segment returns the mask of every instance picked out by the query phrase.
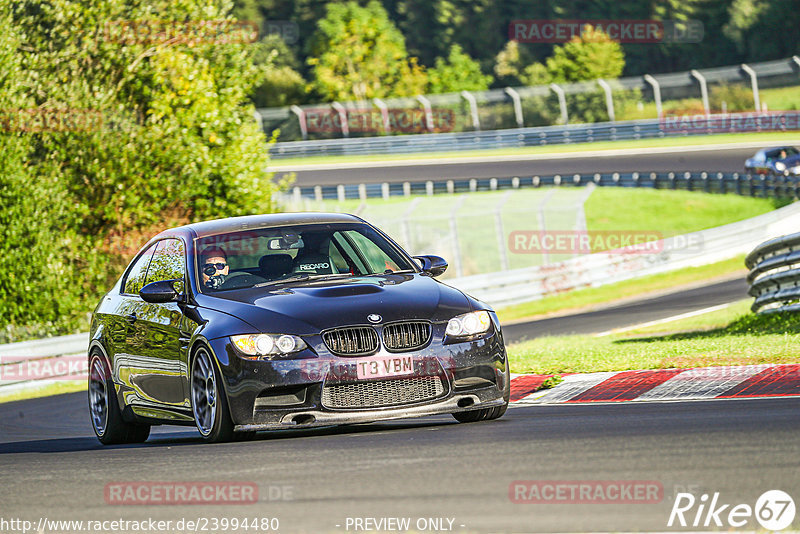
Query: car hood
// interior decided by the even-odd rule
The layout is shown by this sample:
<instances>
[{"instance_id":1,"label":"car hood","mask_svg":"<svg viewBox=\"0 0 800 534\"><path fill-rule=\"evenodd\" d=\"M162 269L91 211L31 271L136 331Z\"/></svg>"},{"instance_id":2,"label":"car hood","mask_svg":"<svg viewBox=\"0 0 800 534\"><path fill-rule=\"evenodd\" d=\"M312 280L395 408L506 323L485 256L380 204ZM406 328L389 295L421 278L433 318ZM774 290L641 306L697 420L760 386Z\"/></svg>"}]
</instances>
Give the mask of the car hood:
<instances>
[{"instance_id":1,"label":"car hood","mask_svg":"<svg viewBox=\"0 0 800 534\"><path fill-rule=\"evenodd\" d=\"M785 164L787 168L789 167L793 167L799 164L800 164L800 154L796 155L790 156L781 160L778 160Z\"/></svg>"},{"instance_id":2,"label":"car hood","mask_svg":"<svg viewBox=\"0 0 800 534\"><path fill-rule=\"evenodd\" d=\"M369 324L367 315L380 314L382 323L402 320L425 319L436 322L446 321L456 315L472 310L471 301L461 292L426 275L416 274L387 274L332 280L307 281L276 286L226 291L210 295L198 295L197 301L200 306L219 310L237 317L254 326L258 331L268 333L292 333L300 335L314 334L332 327Z\"/></svg>"}]
</instances>

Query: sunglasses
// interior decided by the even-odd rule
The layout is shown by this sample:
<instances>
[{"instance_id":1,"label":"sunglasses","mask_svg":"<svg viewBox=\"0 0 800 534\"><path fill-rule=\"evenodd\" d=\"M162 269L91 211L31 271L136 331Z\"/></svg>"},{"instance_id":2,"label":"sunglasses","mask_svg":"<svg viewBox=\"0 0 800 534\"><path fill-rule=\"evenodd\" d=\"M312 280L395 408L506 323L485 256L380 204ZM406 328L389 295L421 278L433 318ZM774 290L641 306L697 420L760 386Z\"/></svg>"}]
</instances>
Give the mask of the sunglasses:
<instances>
[{"instance_id":1,"label":"sunglasses","mask_svg":"<svg viewBox=\"0 0 800 534\"><path fill-rule=\"evenodd\" d=\"M203 269L204 274L209 275L209 276L214 274L218 271L224 270L228 265L225 263L220 262L218 263L208 263L204 264Z\"/></svg>"}]
</instances>

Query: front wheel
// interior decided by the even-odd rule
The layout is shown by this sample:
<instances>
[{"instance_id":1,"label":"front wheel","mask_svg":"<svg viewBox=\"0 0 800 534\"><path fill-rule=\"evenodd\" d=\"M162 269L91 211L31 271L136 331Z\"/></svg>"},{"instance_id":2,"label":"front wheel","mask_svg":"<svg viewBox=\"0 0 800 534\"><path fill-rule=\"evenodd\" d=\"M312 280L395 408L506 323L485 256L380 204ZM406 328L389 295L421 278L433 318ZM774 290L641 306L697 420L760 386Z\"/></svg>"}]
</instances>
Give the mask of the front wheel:
<instances>
[{"instance_id":1,"label":"front wheel","mask_svg":"<svg viewBox=\"0 0 800 534\"><path fill-rule=\"evenodd\" d=\"M115 388L106 364L105 360L100 353L95 352L91 354L89 366L88 389L89 412L94 431L99 441L104 444L142 443L149 437L150 425L129 423L123 420L117 399Z\"/></svg>"},{"instance_id":2,"label":"front wheel","mask_svg":"<svg viewBox=\"0 0 800 534\"><path fill-rule=\"evenodd\" d=\"M510 372L508 358L506 357L504 380L504 404L500 406L469 411L453 413L453 417L461 423L468 423L480 421L497 419L503 416L507 410L510 400Z\"/></svg>"},{"instance_id":3,"label":"front wheel","mask_svg":"<svg viewBox=\"0 0 800 534\"><path fill-rule=\"evenodd\" d=\"M197 428L204 440L211 443L231 441L234 437L234 426L227 403L226 397L222 389L220 374L216 367L208 350L204 347L200 347L195 354L192 366L191 390L192 410Z\"/></svg>"}]
</instances>

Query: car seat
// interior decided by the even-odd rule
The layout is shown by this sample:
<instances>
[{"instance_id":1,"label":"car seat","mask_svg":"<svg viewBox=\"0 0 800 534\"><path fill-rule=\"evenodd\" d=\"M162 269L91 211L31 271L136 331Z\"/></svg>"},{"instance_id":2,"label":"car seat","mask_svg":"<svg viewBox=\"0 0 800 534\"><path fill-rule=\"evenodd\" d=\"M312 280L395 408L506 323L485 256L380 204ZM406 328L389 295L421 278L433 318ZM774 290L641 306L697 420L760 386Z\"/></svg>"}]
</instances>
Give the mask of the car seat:
<instances>
[{"instance_id":1,"label":"car seat","mask_svg":"<svg viewBox=\"0 0 800 534\"><path fill-rule=\"evenodd\" d=\"M292 271L293 263L292 255L286 254L269 254L262 256L259 260L259 267L263 276L269 280L277 279L287 274Z\"/></svg>"},{"instance_id":2,"label":"car seat","mask_svg":"<svg viewBox=\"0 0 800 534\"><path fill-rule=\"evenodd\" d=\"M308 233L303 235L304 248L297 256L294 261L293 271L314 274L330 274L338 272L334 268L333 263L328 253L330 246L330 236L326 234L312 234Z\"/></svg>"}]
</instances>

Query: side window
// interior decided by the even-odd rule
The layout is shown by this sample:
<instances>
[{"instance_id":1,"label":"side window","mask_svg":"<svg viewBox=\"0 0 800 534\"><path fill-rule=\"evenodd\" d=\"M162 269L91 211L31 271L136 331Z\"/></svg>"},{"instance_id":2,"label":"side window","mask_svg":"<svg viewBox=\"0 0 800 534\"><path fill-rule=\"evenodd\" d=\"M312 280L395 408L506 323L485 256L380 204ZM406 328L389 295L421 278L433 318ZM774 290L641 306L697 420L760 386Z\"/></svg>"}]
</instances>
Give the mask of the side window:
<instances>
[{"instance_id":1,"label":"side window","mask_svg":"<svg viewBox=\"0 0 800 534\"><path fill-rule=\"evenodd\" d=\"M148 268L155 249L157 244L153 244L138 258L129 271L125 281L123 293L130 294L138 294L139 290L145 285L145 280Z\"/></svg>"},{"instance_id":2,"label":"side window","mask_svg":"<svg viewBox=\"0 0 800 534\"><path fill-rule=\"evenodd\" d=\"M368 266L363 263L360 256L356 252L351 245L351 243L344 237L344 233L340 232L336 232L333 237L336 243L342 250L344 254L355 267L356 274L360 275L369 274ZM346 272L350 270L349 267L341 272Z\"/></svg>"},{"instance_id":3,"label":"side window","mask_svg":"<svg viewBox=\"0 0 800 534\"><path fill-rule=\"evenodd\" d=\"M366 262L370 273L382 273L388 270L395 271L399 269L392 259L372 241L358 232L350 230L344 233L349 239Z\"/></svg>"},{"instance_id":4,"label":"side window","mask_svg":"<svg viewBox=\"0 0 800 534\"><path fill-rule=\"evenodd\" d=\"M346 273L350 271L350 268L345 260L332 240L329 249L329 255L336 268L336 271L340 273Z\"/></svg>"},{"instance_id":5,"label":"side window","mask_svg":"<svg viewBox=\"0 0 800 534\"><path fill-rule=\"evenodd\" d=\"M180 279L181 281L174 284L176 291L183 292L183 283L185 272L185 258L183 242L178 239L167 239L159 241L148 270L145 285L156 281Z\"/></svg>"}]
</instances>

